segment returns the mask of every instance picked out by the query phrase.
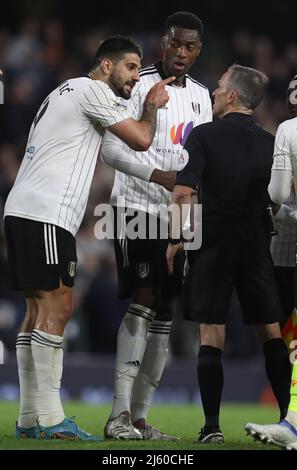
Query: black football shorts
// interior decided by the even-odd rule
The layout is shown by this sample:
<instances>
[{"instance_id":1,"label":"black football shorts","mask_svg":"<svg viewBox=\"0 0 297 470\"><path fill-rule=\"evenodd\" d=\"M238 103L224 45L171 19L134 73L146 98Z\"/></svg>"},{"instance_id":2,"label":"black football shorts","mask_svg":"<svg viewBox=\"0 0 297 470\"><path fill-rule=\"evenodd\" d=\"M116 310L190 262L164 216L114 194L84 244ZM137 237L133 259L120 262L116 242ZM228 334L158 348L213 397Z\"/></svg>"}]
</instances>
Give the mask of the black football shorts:
<instances>
[{"instance_id":1,"label":"black football shorts","mask_svg":"<svg viewBox=\"0 0 297 470\"><path fill-rule=\"evenodd\" d=\"M120 208L114 207L115 220L114 234L115 232L114 244L118 277L118 294L120 298L128 298L132 296L134 289L139 288L151 288L155 292L162 293L164 297L169 298L175 297L181 293L183 268L185 259L183 253L176 256L174 267L174 274L169 276L168 273L166 259L166 252L168 244L168 238L160 238L160 225L161 221L147 213L142 213L146 227L145 238L138 238L132 239L128 236L123 236L126 224L134 218L126 213L124 208ZM153 236L149 229L149 224L155 224L157 227L157 236ZM135 215L141 211L135 211ZM166 233L168 233L168 229L166 225Z\"/></svg>"},{"instance_id":2,"label":"black football shorts","mask_svg":"<svg viewBox=\"0 0 297 470\"><path fill-rule=\"evenodd\" d=\"M6 216L4 224L7 246L7 252L11 286L13 289L20 290L28 289L41 290L53 290L58 288L61 280L63 284L69 287L73 287L76 270L77 259L75 239L71 233L62 228L55 225L13 216Z\"/></svg>"},{"instance_id":3,"label":"black football shorts","mask_svg":"<svg viewBox=\"0 0 297 470\"><path fill-rule=\"evenodd\" d=\"M208 324L226 324L232 293L235 288L242 309L244 324L267 324L278 322L281 317L281 307L273 270L273 265L270 250L270 240L260 220L247 223L225 222L207 222L203 224L203 239L201 249L188 253L188 259L190 268L185 278L183 294L184 318L190 320Z\"/></svg>"}]
</instances>

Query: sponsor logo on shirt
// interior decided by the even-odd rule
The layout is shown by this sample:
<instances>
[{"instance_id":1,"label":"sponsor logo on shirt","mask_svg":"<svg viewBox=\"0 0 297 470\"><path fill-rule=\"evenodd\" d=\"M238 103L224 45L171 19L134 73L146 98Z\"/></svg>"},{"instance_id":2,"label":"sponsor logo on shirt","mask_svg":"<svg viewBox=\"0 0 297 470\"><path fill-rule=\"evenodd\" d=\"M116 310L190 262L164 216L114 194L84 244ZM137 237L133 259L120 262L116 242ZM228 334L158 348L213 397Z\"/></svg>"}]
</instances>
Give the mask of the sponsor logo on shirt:
<instances>
[{"instance_id":1,"label":"sponsor logo on shirt","mask_svg":"<svg viewBox=\"0 0 297 470\"><path fill-rule=\"evenodd\" d=\"M185 125L184 121L176 126L174 124L171 128L170 133L171 140L173 144L179 144L183 146L184 146L188 137L190 133L193 128L193 121L191 121Z\"/></svg>"},{"instance_id":2,"label":"sponsor logo on shirt","mask_svg":"<svg viewBox=\"0 0 297 470\"><path fill-rule=\"evenodd\" d=\"M173 145L184 146L189 135L194 126L192 120L186 124L183 122L177 125L173 125L170 130L170 138ZM157 147L157 153L165 155L166 153L170 156L177 156L179 159L182 149L178 148L165 148Z\"/></svg>"},{"instance_id":3,"label":"sponsor logo on shirt","mask_svg":"<svg viewBox=\"0 0 297 470\"><path fill-rule=\"evenodd\" d=\"M180 149L173 150L170 148L163 148L157 147L157 153L162 154L167 154L175 156L177 155L177 157L180 153L181 152Z\"/></svg>"}]
</instances>

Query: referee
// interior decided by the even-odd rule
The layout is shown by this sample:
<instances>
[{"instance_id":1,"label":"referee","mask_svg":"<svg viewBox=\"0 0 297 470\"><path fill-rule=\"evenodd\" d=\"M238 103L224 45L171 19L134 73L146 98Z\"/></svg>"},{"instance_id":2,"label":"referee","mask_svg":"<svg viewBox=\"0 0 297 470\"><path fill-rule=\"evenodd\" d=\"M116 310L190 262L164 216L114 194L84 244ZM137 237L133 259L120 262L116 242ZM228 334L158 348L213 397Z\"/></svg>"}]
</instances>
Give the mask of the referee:
<instances>
[{"instance_id":1,"label":"referee","mask_svg":"<svg viewBox=\"0 0 297 470\"><path fill-rule=\"evenodd\" d=\"M198 250L188 252L189 269L184 286L184 313L185 319L199 322L200 345L197 374L206 422L198 438L199 443L221 443L225 441L218 422L223 382L223 370L221 359L225 338L225 325L232 292L235 287L242 309L245 323L255 325L264 350L266 371L279 405L281 418L285 417L288 405L291 368L286 347L281 337L279 323L281 308L274 279L272 261L269 248L270 236L265 217L268 197L267 189L270 179L274 141L273 136L261 128L253 116L253 111L262 100L268 80L262 72L238 65L232 65L218 82L218 88L213 92L214 99L213 114L222 119L193 128L184 148L189 152L189 162L178 175L172 198L172 213L171 238L167 253L168 269L172 272L174 255L180 249L179 238L181 221L178 213L182 205L188 203L193 189L199 186L199 201L202 205L203 226L202 231L202 247Z\"/></svg>"}]
</instances>

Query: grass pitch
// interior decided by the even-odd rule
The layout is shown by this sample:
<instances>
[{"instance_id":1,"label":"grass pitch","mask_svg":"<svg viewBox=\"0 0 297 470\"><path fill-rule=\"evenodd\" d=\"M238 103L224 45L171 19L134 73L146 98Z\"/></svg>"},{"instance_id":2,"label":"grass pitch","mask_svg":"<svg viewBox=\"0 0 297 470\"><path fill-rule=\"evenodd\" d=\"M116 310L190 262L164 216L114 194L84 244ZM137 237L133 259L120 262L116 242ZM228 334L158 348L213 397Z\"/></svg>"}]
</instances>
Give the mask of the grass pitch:
<instances>
[{"instance_id":1,"label":"grass pitch","mask_svg":"<svg viewBox=\"0 0 297 470\"><path fill-rule=\"evenodd\" d=\"M267 423L278 422L278 413L275 408L252 405L238 405L226 404L222 406L221 415L221 427L225 437L225 445L200 445L193 443L203 423L203 415L201 406L196 405L152 406L148 421L168 434L177 435L182 439L178 442L142 441L138 442L130 441L113 441L107 440L101 443L74 442L33 440L27 439L20 440L14 438L15 426L15 421L18 414L18 404L9 402L0 402L0 449L21 450L65 449L106 450L162 450L190 450L194 449L199 450L266 450L278 450L274 447L255 442L245 434L243 427L246 422ZM97 435L102 435L104 425L108 417L111 407L90 405L80 402L69 402L64 406L67 417L77 416L77 424L87 431Z\"/></svg>"}]
</instances>

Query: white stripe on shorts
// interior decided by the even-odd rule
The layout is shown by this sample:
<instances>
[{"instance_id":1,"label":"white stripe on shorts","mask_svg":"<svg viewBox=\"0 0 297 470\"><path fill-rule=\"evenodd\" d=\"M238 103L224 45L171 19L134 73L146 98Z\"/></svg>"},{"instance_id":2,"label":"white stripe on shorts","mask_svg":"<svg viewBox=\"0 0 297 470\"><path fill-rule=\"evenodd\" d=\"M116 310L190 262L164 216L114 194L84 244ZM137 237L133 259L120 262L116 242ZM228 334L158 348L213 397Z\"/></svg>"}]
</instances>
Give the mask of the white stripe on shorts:
<instances>
[{"instance_id":1,"label":"white stripe on shorts","mask_svg":"<svg viewBox=\"0 0 297 470\"><path fill-rule=\"evenodd\" d=\"M58 264L57 242L56 241L56 227L53 225L44 223L44 239L45 245L46 259L46 263L49 264Z\"/></svg>"}]
</instances>

